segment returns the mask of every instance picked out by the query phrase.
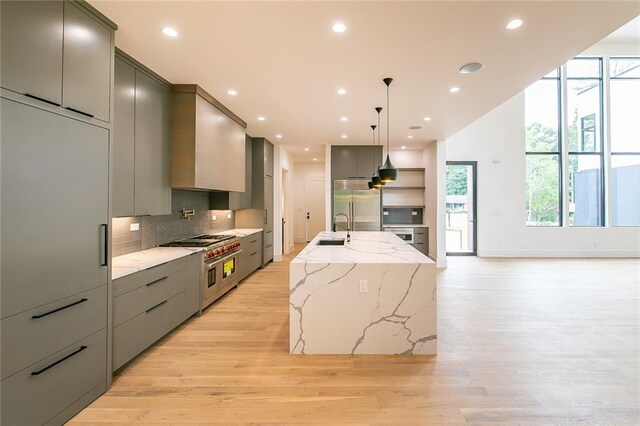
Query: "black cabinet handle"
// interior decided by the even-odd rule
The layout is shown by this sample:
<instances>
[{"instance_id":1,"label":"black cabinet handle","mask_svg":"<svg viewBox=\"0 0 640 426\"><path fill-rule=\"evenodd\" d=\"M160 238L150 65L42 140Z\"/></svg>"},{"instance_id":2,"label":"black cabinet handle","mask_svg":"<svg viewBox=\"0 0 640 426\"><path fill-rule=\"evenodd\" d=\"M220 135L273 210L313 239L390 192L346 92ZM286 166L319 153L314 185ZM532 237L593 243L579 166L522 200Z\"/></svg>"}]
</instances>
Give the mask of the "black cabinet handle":
<instances>
[{"instance_id":1,"label":"black cabinet handle","mask_svg":"<svg viewBox=\"0 0 640 426\"><path fill-rule=\"evenodd\" d=\"M52 105L59 107L61 106L60 104L46 99L29 93L25 93L24 95L30 98Z\"/></svg>"},{"instance_id":2,"label":"black cabinet handle","mask_svg":"<svg viewBox=\"0 0 640 426\"><path fill-rule=\"evenodd\" d=\"M253 240L252 239L251 243L255 243L259 240L257 239Z\"/></svg>"},{"instance_id":3,"label":"black cabinet handle","mask_svg":"<svg viewBox=\"0 0 640 426\"><path fill-rule=\"evenodd\" d=\"M93 118L94 116L93 114L87 113L77 109L70 107L64 107L68 110L88 117Z\"/></svg>"},{"instance_id":4,"label":"black cabinet handle","mask_svg":"<svg viewBox=\"0 0 640 426\"><path fill-rule=\"evenodd\" d=\"M104 246L103 249L104 250L103 257L104 255L103 260L100 265L101 266L108 266L108 224L100 224L103 229Z\"/></svg>"},{"instance_id":5,"label":"black cabinet handle","mask_svg":"<svg viewBox=\"0 0 640 426\"><path fill-rule=\"evenodd\" d=\"M148 283L145 285L148 287L158 283L168 278L167 277L167 276L161 278Z\"/></svg>"},{"instance_id":6,"label":"black cabinet handle","mask_svg":"<svg viewBox=\"0 0 640 426\"><path fill-rule=\"evenodd\" d=\"M265 247L268 248L272 247L272 244L270 244Z\"/></svg>"},{"instance_id":7,"label":"black cabinet handle","mask_svg":"<svg viewBox=\"0 0 640 426\"><path fill-rule=\"evenodd\" d=\"M89 299L85 298L80 299L80 300L67 305L42 314L32 316L32 319L39 319L55 313L63 310L77 305L85 302Z\"/></svg>"},{"instance_id":8,"label":"black cabinet handle","mask_svg":"<svg viewBox=\"0 0 640 426\"><path fill-rule=\"evenodd\" d=\"M85 350L88 347L83 345L78 349L70 354L48 366L40 370L35 371L30 374L34 376L39 375L53 367L72 357Z\"/></svg>"},{"instance_id":9,"label":"black cabinet handle","mask_svg":"<svg viewBox=\"0 0 640 426\"><path fill-rule=\"evenodd\" d=\"M257 252L255 252L250 255L253 256L257 254Z\"/></svg>"},{"instance_id":10,"label":"black cabinet handle","mask_svg":"<svg viewBox=\"0 0 640 426\"><path fill-rule=\"evenodd\" d=\"M147 310L146 309L146 313L148 313L165 304L169 300L164 300L166 301L161 302L158 304L152 307Z\"/></svg>"}]
</instances>

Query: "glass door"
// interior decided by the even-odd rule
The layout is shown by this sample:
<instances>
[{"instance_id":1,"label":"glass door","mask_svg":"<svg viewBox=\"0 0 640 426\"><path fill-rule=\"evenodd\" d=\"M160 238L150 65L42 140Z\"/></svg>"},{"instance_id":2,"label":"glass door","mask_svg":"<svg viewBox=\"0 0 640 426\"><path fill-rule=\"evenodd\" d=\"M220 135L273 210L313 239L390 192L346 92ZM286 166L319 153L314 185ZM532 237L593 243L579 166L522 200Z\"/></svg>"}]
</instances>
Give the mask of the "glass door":
<instances>
[{"instance_id":1,"label":"glass door","mask_svg":"<svg viewBox=\"0 0 640 426\"><path fill-rule=\"evenodd\" d=\"M446 172L446 249L447 255L477 255L477 161L448 161Z\"/></svg>"}]
</instances>

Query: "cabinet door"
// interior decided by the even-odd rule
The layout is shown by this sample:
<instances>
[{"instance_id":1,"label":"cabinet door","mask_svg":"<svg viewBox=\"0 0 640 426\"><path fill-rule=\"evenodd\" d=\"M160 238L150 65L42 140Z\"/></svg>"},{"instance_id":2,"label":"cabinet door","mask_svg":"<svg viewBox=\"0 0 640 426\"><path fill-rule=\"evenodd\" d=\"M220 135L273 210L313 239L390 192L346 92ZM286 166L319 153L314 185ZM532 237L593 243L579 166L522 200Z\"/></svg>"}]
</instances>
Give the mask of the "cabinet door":
<instances>
[{"instance_id":1,"label":"cabinet door","mask_svg":"<svg viewBox=\"0 0 640 426\"><path fill-rule=\"evenodd\" d=\"M1 252L1 280L0 299L3 318L107 283L107 266L102 266L106 259L104 227L100 225L108 223L108 186L109 134L108 130L2 98L1 130L2 152L0 172L2 203L0 207L1 229L0 244L6 249Z\"/></svg>"},{"instance_id":2,"label":"cabinet door","mask_svg":"<svg viewBox=\"0 0 640 426\"><path fill-rule=\"evenodd\" d=\"M358 154L357 147L343 146L332 146L331 166L332 172L332 178L333 180L358 178L357 167L357 162Z\"/></svg>"},{"instance_id":3,"label":"cabinet door","mask_svg":"<svg viewBox=\"0 0 640 426\"><path fill-rule=\"evenodd\" d=\"M135 130L135 215L166 215L171 214L171 145L170 122L170 89L141 72L136 71Z\"/></svg>"},{"instance_id":4,"label":"cabinet door","mask_svg":"<svg viewBox=\"0 0 640 426\"><path fill-rule=\"evenodd\" d=\"M248 209L252 208L252 195L253 191L252 178L252 139L249 135L245 135L245 190L242 194L241 201L241 209Z\"/></svg>"},{"instance_id":5,"label":"cabinet door","mask_svg":"<svg viewBox=\"0 0 640 426\"><path fill-rule=\"evenodd\" d=\"M265 139L263 143L264 143L264 172L265 176L269 176L273 177L274 165L274 145Z\"/></svg>"},{"instance_id":6,"label":"cabinet door","mask_svg":"<svg viewBox=\"0 0 640 426\"><path fill-rule=\"evenodd\" d=\"M377 163L374 164L374 146L364 146L360 147L357 147L358 154L357 157L357 175L359 178L368 179L373 175L374 171L374 165L377 170Z\"/></svg>"},{"instance_id":7,"label":"cabinet door","mask_svg":"<svg viewBox=\"0 0 640 426\"><path fill-rule=\"evenodd\" d=\"M1 13L1 61L2 66L1 79L2 87L24 94L28 93L59 105L62 97L62 85L63 1L1 1L0 5Z\"/></svg>"},{"instance_id":8,"label":"cabinet door","mask_svg":"<svg viewBox=\"0 0 640 426\"><path fill-rule=\"evenodd\" d=\"M116 57L114 82L115 86L114 108L113 165L112 213L114 217L135 216L134 203L134 143L135 69L130 65Z\"/></svg>"},{"instance_id":9,"label":"cabinet door","mask_svg":"<svg viewBox=\"0 0 640 426\"><path fill-rule=\"evenodd\" d=\"M92 116L103 121L109 122L111 60L113 55L112 44L112 30L97 21L81 10L71 2L64 2L64 44L63 67L63 106Z\"/></svg>"},{"instance_id":10,"label":"cabinet door","mask_svg":"<svg viewBox=\"0 0 640 426\"><path fill-rule=\"evenodd\" d=\"M273 181L273 177L269 176L264 176L264 187L265 219L264 230L272 230L274 225L274 203L273 196L274 192Z\"/></svg>"}]
</instances>

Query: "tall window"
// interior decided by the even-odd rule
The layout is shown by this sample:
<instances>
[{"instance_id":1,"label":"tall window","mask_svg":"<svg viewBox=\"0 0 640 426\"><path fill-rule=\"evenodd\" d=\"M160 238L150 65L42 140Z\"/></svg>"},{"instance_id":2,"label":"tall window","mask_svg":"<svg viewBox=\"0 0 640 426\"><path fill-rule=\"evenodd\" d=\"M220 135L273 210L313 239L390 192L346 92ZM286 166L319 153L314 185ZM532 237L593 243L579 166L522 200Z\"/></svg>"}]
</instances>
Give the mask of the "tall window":
<instances>
[{"instance_id":1,"label":"tall window","mask_svg":"<svg viewBox=\"0 0 640 426\"><path fill-rule=\"evenodd\" d=\"M611 57L609 63L610 106L611 162L611 192L610 197L612 226L640 226L640 58L631 58Z\"/></svg>"},{"instance_id":2,"label":"tall window","mask_svg":"<svg viewBox=\"0 0 640 426\"><path fill-rule=\"evenodd\" d=\"M640 226L640 58L613 57L609 58L575 58L526 89L525 94L527 217L527 226L563 226L565 220L567 226L604 226L606 221L612 226ZM610 216L606 216L608 204Z\"/></svg>"},{"instance_id":3,"label":"tall window","mask_svg":"<svg viewBox=\"0 0 640 426\"><path fill-rule=\"evenodd\" d=\"M558 70L557 69L525 90L526 159L526 221L528 226L558 226L562 224L561 195L561 179L562 173L560 115L560 76Z\"/></svg>"}]
</instances>

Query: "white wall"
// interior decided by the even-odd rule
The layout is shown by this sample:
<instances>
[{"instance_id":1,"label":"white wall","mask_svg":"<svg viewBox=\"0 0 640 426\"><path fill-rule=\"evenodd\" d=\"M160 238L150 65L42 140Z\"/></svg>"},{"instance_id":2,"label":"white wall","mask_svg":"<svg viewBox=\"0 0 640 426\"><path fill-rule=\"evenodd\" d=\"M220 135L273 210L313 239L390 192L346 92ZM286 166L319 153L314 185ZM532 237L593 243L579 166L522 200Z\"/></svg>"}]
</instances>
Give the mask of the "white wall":
<instances>
[{"instance_id":1,"label":"white wall","mask_svg":"<svg viewBox=\"0 0 640 426\"><path fill-rule=\"evenodd\" d=\"M390 149L390 157L394 166L398 168L420 168L424 167L423 160L423 149L404 149L406 150L398 149Z\"/></svg>"},{"instance_id":2,"label":"white wall","mask_svg":"<svg viewBox=\"0 0 640 426\"><path fill-rule=\"evenodd\" d=\"M296 242L306 242L306 215L304 182L307 177L316 177L325 178L325 163L321 162L295 162L293 168L290 190L293 200L293 214L290 216L293 220L293 240Z\"/></svg>"},{"instance_id":3,"label":"white wall","mask_svg":"<svg viewBox=\"0 0 640 426\"><path fill-rule=\"evenodd\" d=\"M640 228L550 228L525 227L525 138L524 115L524 93L520 93L447 140L447 161L478 161L478 256L502 256L506 257L531 256L535 257L572 256L594 257L607 256L640 256Z\"/></svg>"},{"instance_id":4,"label":"white wall","mask_svg":"<svg viewBox=\"0 0 640 426\"><path fill-rule=\"evenodd\" d=\"M292 195L293 179L293 163L289 152L283 147L276 144L274 147L274 226L274 261L281 261L283 253L289 252L290 248L293 243L293 238L291 230L293 229L292 223L286 224L290 238L284 244L288 246L283 248L282 241L282 218L285 217L282 204L282 190L283 186L282 177L282 169L288 170L288 180L287 184L288 192L288 198L284 207L288 212L289 219L293 217L293 199Z\"/></svg>"}]
</instances>

